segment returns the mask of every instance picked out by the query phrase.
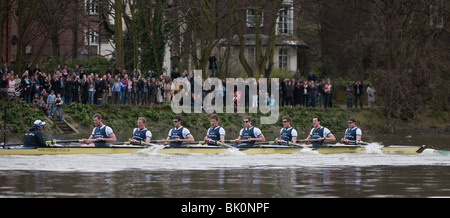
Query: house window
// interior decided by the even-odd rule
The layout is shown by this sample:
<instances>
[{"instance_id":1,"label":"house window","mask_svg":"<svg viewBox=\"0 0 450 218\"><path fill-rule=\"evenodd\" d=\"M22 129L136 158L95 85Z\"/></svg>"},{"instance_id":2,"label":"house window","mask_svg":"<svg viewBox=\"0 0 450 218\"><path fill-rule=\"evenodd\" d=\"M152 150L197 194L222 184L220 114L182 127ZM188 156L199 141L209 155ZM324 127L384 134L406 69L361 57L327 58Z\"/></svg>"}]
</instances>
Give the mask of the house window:
<instances>
[{"instance_id":1,"label":"house window","mask_svg":"<svg viewBox=\"0 0 450 218\"><path fill-rule=\"evenodd\" d=\"M436 0L436 1L432 3L435 3L430 5L430 26L435 27L441 29L444 27L444 1L442 0Z\"/></svg>"},{"instance_id":2,"label":"house window","mask_svg":"<svg viewBox=\"0 0 450 218\"><path fill-rule=\"evenodd\" d=\"M263 27L264 19L264 12L261 11L256 9L248 9L246 15L246 26L249 27L256 27L256 23L260 23L260 27Z\"/></svg>"},{"instance_id":3,"label":"house window","mask_svg":"<svg viewBox=\"0 0 450 218\"><path fill-rule=\"evenodd\" d=\"M85 0L85 4L86 14L89 15L96 15L98 14L99 6L98 1L100 0Z\"/></svg>"},{"instance_id":4,"label":"house window","mask_svg":"<svg viewBox=\"0 0 450 218\"><path fill-rule=\"evenodd\" d=\"M99 41L99 39L98 32L97 32L93 30L85 30L85 41L86 45L98 45Z\"/></svg>"},{"instance_id":5,"label":"house window","mask_svg":"<svg viewBox=\"0 0 450 218\"><path fill-rule=\"evenodd\" d=\"M279 13L279 15L277 21L277 34L280 35L292 35L293 25L293 11L291 7L287 6L287 7L282 8Z\"/></svg>"},{"instance_id":6,"label":"house window","mask_svg":"<svg viewBox=\"0 0 450 218\"><path fill-rule=\"evenodd\" d=\"M288 69L289 63L288 64L289 60L289 50L286 48L280 48L279 51L279 68L282 69Z\"/></svg>"}]
</instances>

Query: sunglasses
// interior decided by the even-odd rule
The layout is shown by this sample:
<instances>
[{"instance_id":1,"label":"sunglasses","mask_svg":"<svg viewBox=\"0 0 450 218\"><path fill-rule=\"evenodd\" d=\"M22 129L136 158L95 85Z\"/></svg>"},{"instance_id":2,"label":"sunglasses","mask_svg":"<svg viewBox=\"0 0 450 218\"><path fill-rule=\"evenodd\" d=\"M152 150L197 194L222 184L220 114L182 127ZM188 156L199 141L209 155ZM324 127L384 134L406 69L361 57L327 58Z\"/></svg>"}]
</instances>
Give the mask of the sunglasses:
<instances>
[{"instance_id":1,"label":"sunglasses","mask_svg":"<svg viewBox=\"0 0 450 218\"><path fill-rule=\"evenodd\" d=\"M284 123L288 123L288 121L281 121Z\"/></svg>"},{"instance_id":2,"label":"sunglasses","mask_svg":"<svg viewBox=\"0 0 450 218\"><path fill-rule=\"evenodd\" d=\"M353 122L348 122L348 124L351 124L355 122Z\"/></svg>"},{"instance_id":3,"label":"sunglasses","mask_svg":"<svg viewBox=\"0 0 450 218\"><path fill-rule=\"evenodd\" d=\"M174 120L173 123L175 123L180 122L178 120Z\"/></svg>"},{"instance_id":4,"label":"sunglasses","mask_svg":"<svg viewBox=\"0 0 450 218\"><path fill-rule=\"evenodd\" d=\"M249 121L244 121L244 123L247 123L251 121Z\"/></svg>"}]
</instances>

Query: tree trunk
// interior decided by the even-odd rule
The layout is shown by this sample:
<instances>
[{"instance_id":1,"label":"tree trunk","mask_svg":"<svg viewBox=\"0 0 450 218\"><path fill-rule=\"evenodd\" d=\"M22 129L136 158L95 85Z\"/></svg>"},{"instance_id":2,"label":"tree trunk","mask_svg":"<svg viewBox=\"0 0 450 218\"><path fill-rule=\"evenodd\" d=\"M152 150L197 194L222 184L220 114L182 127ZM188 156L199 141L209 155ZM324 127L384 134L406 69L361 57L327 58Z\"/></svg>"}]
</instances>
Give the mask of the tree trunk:
<instances>
[{"instance_id":1,"label":"tree trunk","mask_svg":"<svg viewBox=\"0 0 450 218\"><path fill-rule=\"evenodd\" d=\"M115 0L115 28L116 54L116 65L122 68L123 69L125 64L124 63L124 58L123 33L122 12L122 10L123 0Z\"/></svg>"}]
</instances>

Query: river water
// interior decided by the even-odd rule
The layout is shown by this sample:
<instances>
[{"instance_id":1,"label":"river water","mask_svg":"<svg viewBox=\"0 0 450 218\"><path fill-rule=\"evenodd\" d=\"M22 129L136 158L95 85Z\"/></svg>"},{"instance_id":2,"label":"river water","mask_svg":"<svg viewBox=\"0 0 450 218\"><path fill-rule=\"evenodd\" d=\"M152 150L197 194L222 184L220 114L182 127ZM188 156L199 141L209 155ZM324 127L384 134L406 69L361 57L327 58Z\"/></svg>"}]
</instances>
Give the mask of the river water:
<instances>
[{"instance_id":1,"label":"river water","mask_svg":"<svg viewBox=\"0 0 450 218\"><path fill-rule=\"evenodd\" d=\"M355 198L390 197L407 198L450 197L450 156L428 152L417 155L390 155L373 152L362 154L339 154L323 155L308 151L287 155L276 154L270 155L202 154L168 155L143 152L132 154L108 155L7 156L0 156L0 197L39 198L43 197L106 198L287 198L320 198L324 197ZM376 144L419 145L424 144L431 148L450 151L450 138L446 136L408 136L378 135L365 138L369 141L379 140Z\"/></svg>"}]
</instances>

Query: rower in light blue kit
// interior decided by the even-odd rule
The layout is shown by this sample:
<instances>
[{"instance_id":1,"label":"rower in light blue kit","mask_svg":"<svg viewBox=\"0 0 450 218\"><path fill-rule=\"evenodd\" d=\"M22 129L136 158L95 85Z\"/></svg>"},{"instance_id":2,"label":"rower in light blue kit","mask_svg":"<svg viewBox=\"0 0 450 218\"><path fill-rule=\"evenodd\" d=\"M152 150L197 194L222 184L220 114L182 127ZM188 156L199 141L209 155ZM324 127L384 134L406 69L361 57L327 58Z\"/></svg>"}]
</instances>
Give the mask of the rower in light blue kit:
<instances>
[{"instance_id":1,"label":"rower in light blue kit","mask_svg":"<svg viewBox=\"0 0 450 218\"><path fill-rule=\"evenodd\" d=\"M349 120L348 118L348 124L349 128L345 130L345 137L341 139L341 142L347 145L357 145L360 141L361 143L362 135L362 131L356 125L356 121L354 118L350 118Z\"/></svg>"},{"instance_id":2,"label":"rower in light blue kit","mask_svg":"<svg viewBox=\"0 0 450 218\"><path fill-rule=\"evenodd\" d=\"M211 127L208 129L207 134L204 139L204 141L208 143L208 145L215 145L214 141L215 142L218 141L222 143L225 143L225 137L226 133L224 129L218 125L219 123L219 119L217 115L214 114L210 116L210 121Z\"/></svg>"},{"instance_id":3,"label":"rower in light blue kit","mask_svg":"<svg viewBox=\"0 0 450 218\"><path fill-rule=\"evenodd\" d=\"M298 133L291 125L291 121L292 121L291 117L287 116L284 116L282 120L284 128L283 127L280 131L280 138L277 138L274 140L280 144L286 144L282 142L290 142L297 143Z\"/></svg>"},{"instance_id":4,"label":"rower in light blue kit","mask_svg":"<svg viewBox=\"0 0 450 218\"><path fill-rule=\"evenodd\" d=\"M146 143L150 143L151 141L152 135L151 131L146 128L146 124L147 122L145 118L141 117L139 119L138 117L137 124L138 128L135 128L133 131L133 137L129 139L130 142L134 144L139 144L142 142Z\"/></svg>"},{"instance_id":5,"label":"rower in light blue kit","mask_svg":"<svg viewBox=\"0 0 450 218\"><path fill-rule=\"evenodd\" d=\"M183 142L194 142L194 138L188 129L184 127L181 125L182 121L182 117L180 116L175 116L173 119L174 128L170 130L167 138L162 140L164 144L165 143L169 142L170 147L175 148L181 147Z\"/></svg>"},{"instance_id":6,"label":"rower in light blue kit","mask_svg":"<svg viewBox=\"0 0 450 218\"><path fill-rule=\"evenodd\" d=\"M321 125L321 118L319 117L314 117L313 120L313 127L311 130L309 136L303 141L309 142L311 141L312 146L315 148L319 148L323 146L325 140L333 142L336 141L335 136L331 133L329 129L322 126Z\"/></svg>"},{"instance_id":7,"label":"rower in light blue kit","mask_svg":"<svg viewBox=\"0 0 450 218\"><path fill-rule=\"evenodd\" d=\"M249 148L254 147L255 142L264 142L265 138L260 129L257 128L252 126L251 119L249 116L245 116L247 117L244 117L244 127L240 132L239 136L235 141L236 144L232 146L242 148ZM241 143L242 140L242 145Z\"/></svg>"},{"instance_id":8,"label":"rower in light blue kit","mask_svg":"<svg viewBox=\"0 0 450 218\"><path fill-rule=\"evenodd\" d=\"M112 143L116 142L116 137L113 131L110 127L103 124L102 120L102 116L100 114L96 114L93 116L93 120L96 127L93 130L91 136L87 139L82 139L81 141L86 144L81 147L92 147L103 148L108 147L108 143Z\"/></svg>"}]
</instances>

